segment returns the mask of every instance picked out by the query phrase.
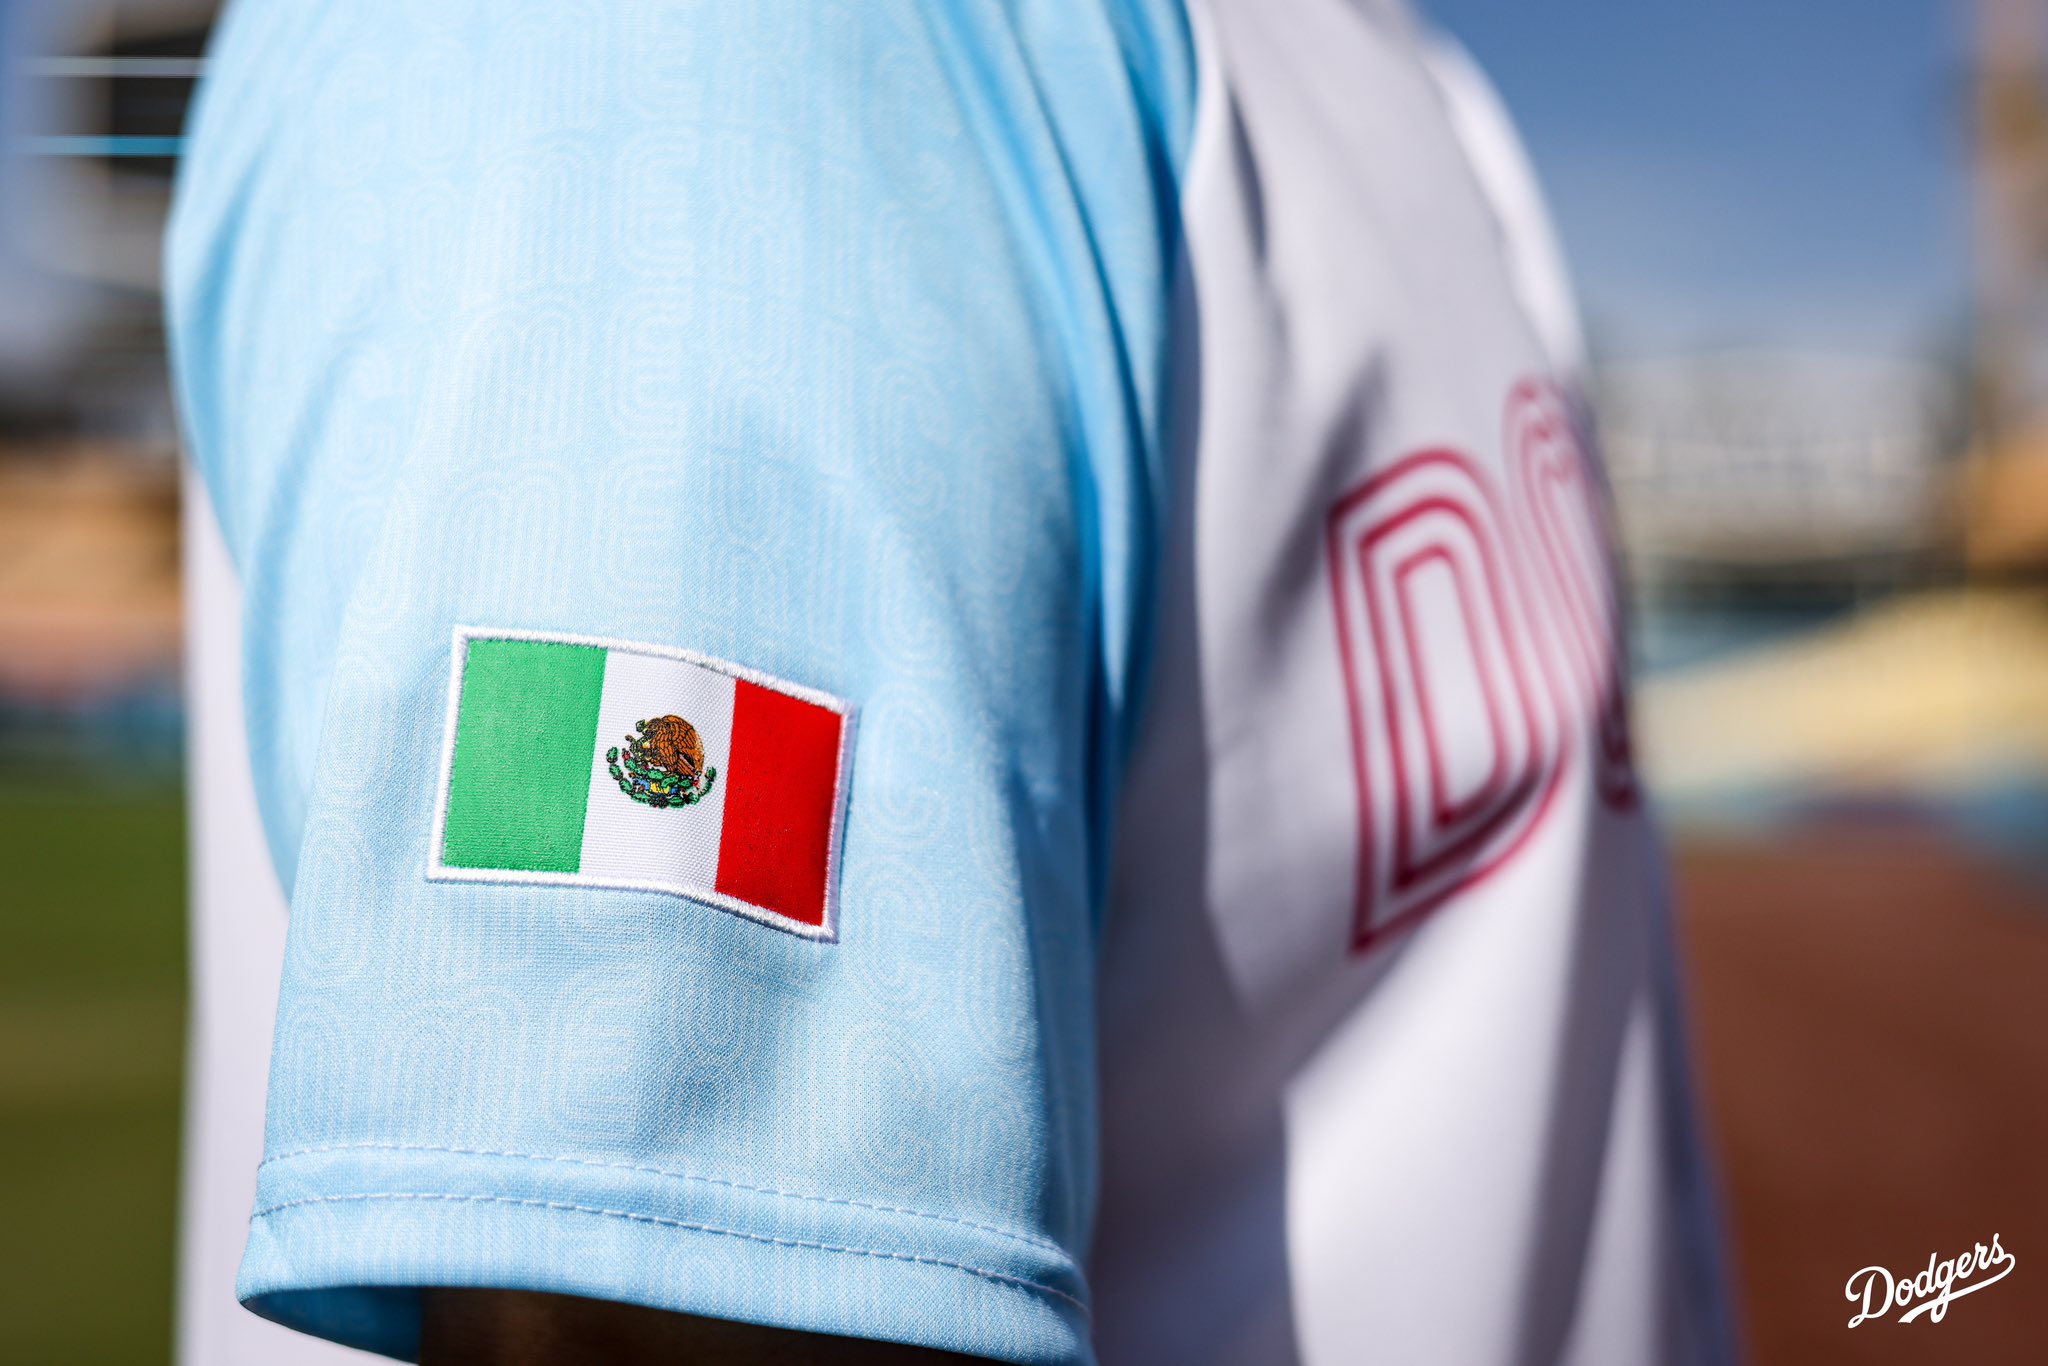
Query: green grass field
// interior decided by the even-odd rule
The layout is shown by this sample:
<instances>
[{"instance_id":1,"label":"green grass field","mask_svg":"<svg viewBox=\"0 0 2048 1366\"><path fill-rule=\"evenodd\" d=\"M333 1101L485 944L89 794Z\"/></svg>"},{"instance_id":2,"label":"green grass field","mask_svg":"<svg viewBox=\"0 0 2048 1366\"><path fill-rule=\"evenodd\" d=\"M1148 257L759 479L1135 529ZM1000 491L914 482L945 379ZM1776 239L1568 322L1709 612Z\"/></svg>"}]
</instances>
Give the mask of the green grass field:
<instances>
[{"instance_id":1,"label":"green grass field","mask_svg":"<svg viewBox=\"0 0 2048 1366\"><path fill-rule=\"evenodd\" d=\"M0 787L0 1185L0 1359L30 1363L152 1363L169 1356L186 975L184 826L180 792L168 781L134 797L69 787L41 790L17 777Z\"/></svg>"}]
</instances>

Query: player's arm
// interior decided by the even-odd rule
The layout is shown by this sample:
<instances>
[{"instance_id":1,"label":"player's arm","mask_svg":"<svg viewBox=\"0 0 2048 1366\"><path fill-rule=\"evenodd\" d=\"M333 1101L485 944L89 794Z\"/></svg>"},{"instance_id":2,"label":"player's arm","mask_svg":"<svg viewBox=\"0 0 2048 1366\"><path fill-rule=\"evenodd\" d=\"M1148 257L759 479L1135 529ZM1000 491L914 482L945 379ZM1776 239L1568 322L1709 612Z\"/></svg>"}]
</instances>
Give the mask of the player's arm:
<instances>
[{"instance_id":1,"label":"player's arm","mask_svg":"<svg viewBox=\"0 0 2048 1366\"><path fill-rule=\"evenodd\" d=\"M654 1366L686 1361L691 1366L936 1366L980 1360L945 1352L868 1340L836 1338L651 1309L641 1306L524 1291L440 1289L424 1293L420 1366L557 1366L564 1362L603 1363L607 1366Z\"/></svg>"},{"instance_id":2,"label":"player's arm","mask_svg":"<svg viewBox=\"0 0 2048 1366\"><path fill-rule=\"evenodd\" d=\"M291 907L262 1169L238 1294L258 1314L391 1356L491 1353L525 1340L798 1352L762 1329L1029 1362L1087 1354L1096 897L1148 586L1172 215L1149 55L1091 3L1033 9L889 0L832 10L777 3L642 9L507 3L456 14L367 0L345 6L248 5L231 12L189 146L168 262L182 404L193 451L248 589L245 659L258 794Z\"/></svg>"}]
</instances>

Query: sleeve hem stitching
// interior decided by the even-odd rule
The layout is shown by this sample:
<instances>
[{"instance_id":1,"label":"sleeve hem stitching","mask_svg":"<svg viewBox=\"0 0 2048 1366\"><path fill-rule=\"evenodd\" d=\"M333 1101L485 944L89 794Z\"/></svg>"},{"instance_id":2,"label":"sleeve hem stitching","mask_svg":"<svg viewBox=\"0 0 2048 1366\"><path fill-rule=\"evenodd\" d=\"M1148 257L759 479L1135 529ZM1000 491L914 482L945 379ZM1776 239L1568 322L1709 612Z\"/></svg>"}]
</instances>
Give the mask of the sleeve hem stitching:
<instances>
[{"instance_id":1,"label":"sleeve hem stitching","mask_svg":"<svg viewBox=\"0 0 2048 1366\"><path fill-rule=\"evenodd\" d=\"M532 1161L635 1173L814 1203L900 1215L921 1220L959 1226L998 1236L1065 1258L1067 1250L1049 1239L960 1217L882 1203L830 1196L703 1175L678 1169L619 1161L445 1145L362 1142L301 1147L268 1157L260 1165L261 1169L299 1157L348 1152L419 1153Z\"/></svg>"},{"instance_id":2,"label":"sleeve hem stitching","mask_svg":"<svg viewBox=\"0 0 2048 1366\"><path fill-rule=\"evenodd\" d=\"M691 1231L725 1235L778 1246L855 1255L940 1267L964 1272L1013 1289L1035 1292L1067 1303L1085 1319L1091 1316L1086 1303L1053 1286L961 1262L917 1254L772 1236L755 1232L637 1212L566 1202L492 1195L421 1192L372 1192L355 1194L307 1197L259 1208L251 1215L253 1221L296 1208L317 1205L380 1201L405 1201L463 1203L485 1203L587 1214Z\"/></svg>"}]
</instances>

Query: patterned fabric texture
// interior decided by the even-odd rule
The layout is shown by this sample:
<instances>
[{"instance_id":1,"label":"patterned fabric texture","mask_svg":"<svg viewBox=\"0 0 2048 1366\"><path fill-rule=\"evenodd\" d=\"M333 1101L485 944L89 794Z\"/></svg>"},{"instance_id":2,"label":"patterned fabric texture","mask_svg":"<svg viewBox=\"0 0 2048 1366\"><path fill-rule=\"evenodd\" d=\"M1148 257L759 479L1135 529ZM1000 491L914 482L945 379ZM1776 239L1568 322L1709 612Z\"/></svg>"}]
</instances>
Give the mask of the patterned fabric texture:
<instances>
[{"instance_id":1,"label":"patterned fabric texture","mask_svg":"<svg viewBox=\"0 0 2048 1366\"><path fill-rule=\"evenodd\" d=\"M1162 412L1176 188L1193 82L1183 16L1165 0L865 0L852 4L237 2L219 34L183 170L166 266L186 432L244 584L248 734L266 832L292 902L262 1173L239 1293L259 1314L397 1357L417 1349L419 1284L484 1284L564 1291L823 1332L898 1339L1019 1362L1090 1360L1083 1275L1095 1188L1093 999L1108 812L1142 665L1163 500ZM425 875L454 627L467 623L642 641L717 657L853 701L861 713L845 826L836 944L779 933L709 906L643 892L428 881Z\"/></svg>"}]
</instances>

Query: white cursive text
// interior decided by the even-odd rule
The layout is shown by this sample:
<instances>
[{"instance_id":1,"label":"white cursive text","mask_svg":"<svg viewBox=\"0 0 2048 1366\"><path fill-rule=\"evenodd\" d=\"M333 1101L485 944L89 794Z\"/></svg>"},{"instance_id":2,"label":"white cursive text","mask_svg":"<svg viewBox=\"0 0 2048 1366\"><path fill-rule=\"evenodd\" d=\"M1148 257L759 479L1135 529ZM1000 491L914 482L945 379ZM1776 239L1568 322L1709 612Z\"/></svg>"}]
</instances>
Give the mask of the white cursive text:
<instances>
[{"instance_id":1,"label":"white cursive text","mask_svg":"<svg viewBox=\"0 0 2048 1366\"><path fill-rule=\"evenodd\" d=\"M1952 1300L1984 1288L2002 1279L2016 1267L2016 1258L2001 1246L1999 1234L1993 1233L1989 1247L1981 1243L1955 1257L1937 1262L1935 1254L1930 1254L1927 1268L1916 1274L1895 1275L1883 1266L1866 1266L1850 1276L1844 1294L1850 1302L1861 1302L1861 1308L1847 1323L1851 1329L1868 1320L1884 1318L1894 1307L1907 1310L1898 1320L1903 1325L1926 1313L1930 1322L1941 1323ZM1986 1272L1995 1272L1964 1287L1961 1283Z\"/></svg>"}]
</instances>

